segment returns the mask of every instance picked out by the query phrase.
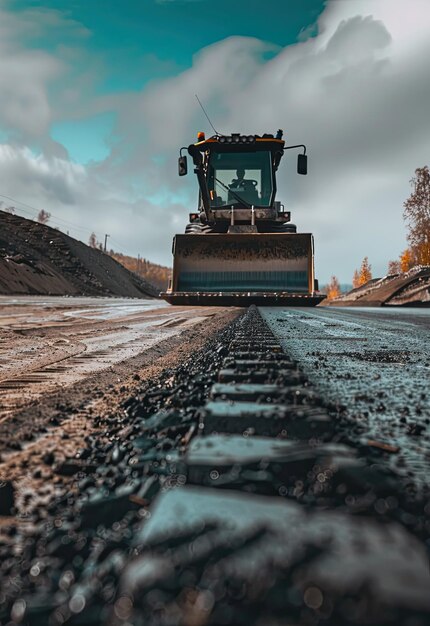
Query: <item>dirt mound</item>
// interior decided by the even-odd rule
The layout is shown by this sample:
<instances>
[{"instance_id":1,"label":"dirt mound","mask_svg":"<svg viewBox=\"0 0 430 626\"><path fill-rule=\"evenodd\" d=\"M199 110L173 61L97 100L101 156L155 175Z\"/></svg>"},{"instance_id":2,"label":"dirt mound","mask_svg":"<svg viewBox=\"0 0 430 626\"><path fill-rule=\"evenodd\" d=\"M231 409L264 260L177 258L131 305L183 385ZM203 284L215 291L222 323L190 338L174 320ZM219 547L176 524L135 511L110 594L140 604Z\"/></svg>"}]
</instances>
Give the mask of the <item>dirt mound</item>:
<instances>
[{"instance_id":1,"label":"dirt mound","mask_svg":"<svg viewBox=\"0 0 430 626\"><path fill-rule=\"evenodd\" d=\"M423 306L430 307L430 266L417 266L405 273L398 274L370 280L365 284L343 295L324 304L335 306Z\"/></svg>"},{"instance_id":2,"label":"dirt mound","mask_svg":"<svg viewBox=\"0 0 430 626\"><path fill-rule=\"evenodd\" d=\"M157 297L159 291L156 287L129 271L111 257L99 250L92 248L53 228L13 215L0 211L0 294L67 295L142 297Z\"/></svg>"}]
</instances>

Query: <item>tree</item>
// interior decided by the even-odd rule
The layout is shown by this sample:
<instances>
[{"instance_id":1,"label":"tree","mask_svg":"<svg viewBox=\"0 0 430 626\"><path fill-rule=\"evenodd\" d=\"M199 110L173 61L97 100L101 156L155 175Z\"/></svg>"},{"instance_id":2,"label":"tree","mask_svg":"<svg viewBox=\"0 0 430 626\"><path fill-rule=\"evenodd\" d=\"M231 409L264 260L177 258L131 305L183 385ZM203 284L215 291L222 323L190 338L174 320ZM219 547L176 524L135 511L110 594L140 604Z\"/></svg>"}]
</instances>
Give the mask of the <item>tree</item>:
<instances>
[{"instance_id":1,"label":"tree","mask_svg":"<svg viewBox=\"0 0 430 626\"><path fill-rule=\"evenodd\" d=\"M369 263L367 255L363 260L359 271L359 286L363 285L372 279L371 265Z\"/></svg>"},{"instance_id":2,"label":"tree","mask_svg":"<svg viewBox=\"0 0 430 626\"><path fill-rule=\"evenodd\" d=\"M52 215L48 212L42 209L41 209L38 214L37 219L38 222L42 224L47 224L51 216Z\"/></svg>"},{"instance_id":3,"label":"tree","mask_svg":"<svg viewBox=\"0 0 430 626\"><path fill-rule=\"evenodd\" d=\"M406 272L410 270L415 264L414 261L414 257L412 251L409 249L405 249L400 256L399 264L401 273L402 272Z\"/></svg>"},{"instance_id":4,"label":"tree","mask_svg":"<svg viewBox=\"0 0 430 626\"><path fill-rule=\"evenodd\" d=\"M412 254L418 264L426 265L430 265L430 173L428 165L415 170L415 175L410 182L413 188L411 195L404 203L404 211L403 215L404 219L408 224L409 231L407 235Z\"/></svg>"},{"instance_id":5,"label":"tree","mask_svg":"<svg viewBox=\"0 0 430 626\"><path fill-rule=\"evenodd\" d=\"M354 272L353 276L352 283L354 289L359 287L360 285L359 279L360 279L359 271L356 269Z\"/></svg>"},{"instance_id":6,"label":"tree","mask_svg":"<svg viewBox=\"0 0 430 626\"><path fill-rule=\"evenodd\" d=\"M93 248L96 248L98 244L96 234L93 232L92 232L89 238L89 240L88 245Z\"/></svg>"},{"instance_id":7,"label":"tree","mask_svg":"<svg viewBox=\"0 0 430 626\"><path fill-rule=\"evenodd\" d=\"M337 277L333 275L329 283L326 287L326 292L328 301L329 300L331 300L339 296L341 292L339 281Z\"/></svg>"},{"instance_id":8,"label":"tree","mask_svg":"<svg viewBox=\"0 0 430 626\"><path fill-rule=\"evenodd\" d=\"M388 268L387 273L388 275L392 275L399 274L401 270L400 265L400 261L396 260L390 260L388 264Z\"/></svg>"}]
</instances>

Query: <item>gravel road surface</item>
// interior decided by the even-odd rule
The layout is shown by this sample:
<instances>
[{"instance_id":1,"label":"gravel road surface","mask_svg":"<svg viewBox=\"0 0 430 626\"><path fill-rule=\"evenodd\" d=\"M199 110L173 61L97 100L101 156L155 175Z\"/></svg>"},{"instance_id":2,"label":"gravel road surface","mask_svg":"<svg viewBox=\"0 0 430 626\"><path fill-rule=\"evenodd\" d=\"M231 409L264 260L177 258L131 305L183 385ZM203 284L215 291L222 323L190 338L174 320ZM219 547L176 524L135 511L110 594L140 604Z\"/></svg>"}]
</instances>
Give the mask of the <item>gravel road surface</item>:
<instances>
[{"instance_id":1,"label":"gravel road surface","mask_svg":"<svg viewBox=\"0 0 430 626\"><path fill-rule=\"evenodd\" d=\"M365 443L369 440L385 444L392 451L391 462L404 476L416 485L424 484L428 479L430 454L430 309L401 308L396 310L361 308L348 309L332 308L299 309L261 308L261 313L285 349L300 365L321 394L332 405L332 409L351 422L351 432Z\"/></svg>"},{"instance_id":2,"label":"gravel road surface","mask_svg":"<svg viewBox=\"0 0 430 626\"><path fill-rule=\"evenodd\" d=\"M430 494L423 481L428 458L428 316L424 313L285 309L149 308L143 303L82 302L72 310L34 309L30 327L12 302L2 325L18 338L7 345L16 362L27 357L19 340L41 336L40 348L64 332L69 340L85 343L93 373L80 371L81 379L67 382L82 354L63 358L71 372L53 372L46 378L65 382L59 391L47 391L22 408L10 409L0 427L0 442L8 443L0 463L0 624L31 626L221 626L319 626L426 626L429 622ZM136 326L149 344L133 334ZM96 371L106 357L108 366Z\"/></svg>"}]
</instances>

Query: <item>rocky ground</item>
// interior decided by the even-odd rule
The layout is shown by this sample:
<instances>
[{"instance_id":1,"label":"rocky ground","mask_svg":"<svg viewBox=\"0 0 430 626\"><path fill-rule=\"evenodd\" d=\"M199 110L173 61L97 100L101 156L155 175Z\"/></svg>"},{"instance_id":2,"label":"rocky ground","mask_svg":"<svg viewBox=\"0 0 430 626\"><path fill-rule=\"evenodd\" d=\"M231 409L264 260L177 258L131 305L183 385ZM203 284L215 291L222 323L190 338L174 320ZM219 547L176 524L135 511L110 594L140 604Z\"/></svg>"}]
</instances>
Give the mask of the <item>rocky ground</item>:
<instances>
[{"instance_id":1,"label":"rocky ground","mask_svg":"<svg viewBox=\"0 0 430 626\"><path fill-rule=\"evenodd\" d=\"M0 210L0 294L36 294L59 295L116 296L142 298L150 296L157 297L159 290L135 274L129 271L102 251L90 247L55 229Z\"/></svg>"},{"instance_id":2,"label":"rocky ground","mask_svg":"<svg viewBox=\"0 0 430 626\"><path fill-rule=\"evenodd\" d=\"M273 333L255 308L237 317L239 311L221 312L195 329L191 343L174 347L149 369L129 370L129 377L85 409L58 410L56 424L32 445L48 442L52 431L60 431L64 452L59 453L59 441L6 454L0 500L3 514L0 541L0 624L149 626L216 626L223 624L266 626L356 625L427 626L430 618L429 572L430 492L405 489L404 479L389 466L393 448L381 441L362 441L363 434L351 428L351 418L322 397L320 391L290 353L295 343ZM71 428L77 423L79 436Z\"/></svg>"},{"instance_id":3,"label":"rocky ground","mask_svg":"<svg viewBox=\"0 0 430 626\"><path fill-rule=\"evenodd\" d=\"M422 306L426 307L430 306L430 266L418 266L405 273L398 274L370 280L365 284L349 292L329 301L324 301L323 304L327 306L414 306L418 307Z\"/></svg>"}]
</instances>

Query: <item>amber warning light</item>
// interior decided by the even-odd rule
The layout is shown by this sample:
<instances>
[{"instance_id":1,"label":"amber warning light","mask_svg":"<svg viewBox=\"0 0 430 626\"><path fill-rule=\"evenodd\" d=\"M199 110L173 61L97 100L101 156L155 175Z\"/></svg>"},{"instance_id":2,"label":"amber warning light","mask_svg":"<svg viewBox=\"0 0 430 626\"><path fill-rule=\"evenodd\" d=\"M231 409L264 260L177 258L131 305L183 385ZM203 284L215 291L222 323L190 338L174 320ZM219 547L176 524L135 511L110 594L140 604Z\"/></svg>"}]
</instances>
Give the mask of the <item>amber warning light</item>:
<instances>
[{"instance_id":1,"label":"amber warning light","mask_svg":"<svg viewBox=\"0 0 430 626\"><path fill-rule=\"evenodd\" d=\"M197 134L197 138L199 142L204 141L205 141L205 133L203 132L198 132Z\"/></svg>"}]
</instances>

